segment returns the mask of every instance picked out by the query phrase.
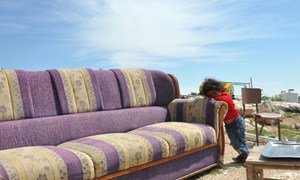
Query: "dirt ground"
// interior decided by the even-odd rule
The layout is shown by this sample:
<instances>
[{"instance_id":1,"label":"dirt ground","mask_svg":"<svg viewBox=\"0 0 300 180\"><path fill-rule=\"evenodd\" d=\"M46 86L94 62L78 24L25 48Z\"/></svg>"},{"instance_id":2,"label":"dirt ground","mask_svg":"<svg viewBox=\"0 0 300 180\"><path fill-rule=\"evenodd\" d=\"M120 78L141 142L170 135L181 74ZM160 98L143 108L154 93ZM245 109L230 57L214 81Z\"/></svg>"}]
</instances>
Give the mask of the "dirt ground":
<instances>
[{"instance_id":1,"label":"dirt ground","mask_svg":"<svg viewBox=\"0 0 300 180\"><path fill-rule=\"evenodd\" d=\"M224 163L221 167L217 167L215 168L200 174L189 179L208 180L246 180L246 169L241 164L233 163L232 158L237 156L238 155L235 150L231 147L229 143L229 139L227 137L226 142L226 146ZM300 179L300 171L295 171L275 170L265 170L264 173L265 178L277 179L298 180ZM254 143L255 142L249 142L250 148L253 147Z\"/></svg>"}]
</instances>

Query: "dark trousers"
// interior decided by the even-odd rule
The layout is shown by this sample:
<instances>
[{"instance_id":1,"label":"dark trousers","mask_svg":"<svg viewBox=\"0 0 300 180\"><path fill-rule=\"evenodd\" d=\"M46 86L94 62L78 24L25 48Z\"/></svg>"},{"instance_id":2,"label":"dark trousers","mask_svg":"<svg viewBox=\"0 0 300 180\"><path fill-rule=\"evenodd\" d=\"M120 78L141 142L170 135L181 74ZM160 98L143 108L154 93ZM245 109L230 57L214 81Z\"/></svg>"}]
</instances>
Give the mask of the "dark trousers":
<instances>
[{"instance_id":1,"label":"dark trousers","mask_svg":"<svg viewBox=\"0 0 300 180\"><path fill-rule=\"evenodd\" d=\"M241 116L239 116L229 124L225 124L226 131L233 147L238 153L243 155L247 154L247 155L249 154L249 150L248 146L246 142L246 137L245 132L246 130L245 125L245 121L243 117Z\"/></svg>"}]
</instances>

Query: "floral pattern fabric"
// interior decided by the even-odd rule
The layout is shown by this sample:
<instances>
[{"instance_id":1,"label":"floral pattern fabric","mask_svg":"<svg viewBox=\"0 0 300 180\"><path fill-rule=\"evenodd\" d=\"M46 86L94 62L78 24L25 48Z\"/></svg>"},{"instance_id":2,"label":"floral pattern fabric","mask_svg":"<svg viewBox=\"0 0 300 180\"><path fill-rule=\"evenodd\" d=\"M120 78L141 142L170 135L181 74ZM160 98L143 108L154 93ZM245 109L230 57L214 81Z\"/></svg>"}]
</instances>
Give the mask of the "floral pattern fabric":
<instances>
[{"instance_id":1,"label":"floral pattern fabric","mask_svg":"<svg viewBox=\"0 0 300 180\"><path fill-rule=\"evenodd\" d=\"M60 148L52 146L48 146L42 147L34 146L36 147L26 147L0 151L0 179L9 180L29 180L36 179L40 180L49 179L90 179L95 177L93 163L88 155L77 151Z\"/></svg>"},{"instance_id":2,"label":"floral pattern fabric","mask_svg":"<svg viewBox=\"0 0 300 180\"><path fill-rule=\"evenodd\" d=\"M132 69L128 68L130 69L114 69L112 70L115 74L118 80L122 94L123 102L123 107L138 107L149 106L153 105L156 99L156 93L151 73L149 71L142 69L136 69L132 68Z\"/></svg>"},{"instance_id":3,"label":"floral pattern fabric","mask_svg":"<svg viewBox=\"0 0 300 180\"><path fill-rule=\"evenodd\" d=\"M168 106L171 121L178 122L184 122L193 123L206 124L212 126L215 130L217 135L219 132L219 123L220 119L219 115L220 107L223 106L227 108L227 104L224 102L220 101L216 101L212 99L201 96L197 96L192 98L184 99L176 99L171 102ZM223 118L225 117L220 117Z\"/></svg>"},{"instance_id":4,"label":"floral pattern fabric","mask_svg":"<svg viewBox=\"0 0 300 180\"><path fill-rule=\"evenodd\" d=\"M140 135L124 133L113 133L111 134L106 134L93 136L72 141L64 143L58 146L61 147L71 149L85 153L91 157L94 163L95 169L96 177L98 177L121 170L136 166L143 164L169 156L169 147L166 141L158 137L154 137L146 135Z\"/></svg>"},{"instance_id":5,"label":"floral pattern fabric","mask_svg":"<svg viewBox=\"0 0 300 180\"><path fill-rule=\"evenodd\" d=\"M23 107L23 103L21 95L21 92L17 75L16 71L12 70L0 70L0 100L1 98L0 105L0 121L17 119L21 119L25 117L25 115Z\"/></svg>"},{"instance_id":6,"label":"floral pattern fabric","mask_svg":"<svg viewBox=\"0 0 300 180\"><path fill-rule=\"evenodd\" d=\"M178 122L166 122L154 124L139 128L128 133L140 135L148 135L154 137L163 139L168 143L169 147L169 155L171 156L200 147L216 142L216 134L214 129L210 126L201 124L197 124Z\"/></svg>"},{"instance_id":7,"label":"floral pattern fabric","mask_svg":"<svg viewBox=\"0 0 300 180\"><path fill-rule=\"evenodd\" d=\"M54 80L58 93L62 109L63 114L89 112L100 110L99 104L100 98L96 96L96 93L100 93L97 87L95 87L99 85L93 82L97 79L92 79L92 75L93 71L85 68L80 69L68 69L48 70Z\"/></svg>"}]
</instances>

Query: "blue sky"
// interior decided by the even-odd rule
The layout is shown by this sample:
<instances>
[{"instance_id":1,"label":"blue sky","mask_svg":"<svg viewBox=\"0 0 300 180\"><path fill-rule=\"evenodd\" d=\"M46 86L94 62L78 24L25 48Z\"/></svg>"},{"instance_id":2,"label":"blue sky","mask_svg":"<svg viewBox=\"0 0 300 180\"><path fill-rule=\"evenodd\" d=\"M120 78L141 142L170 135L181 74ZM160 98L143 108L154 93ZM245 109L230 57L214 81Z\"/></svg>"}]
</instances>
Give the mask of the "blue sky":
<instances>
[{"instance_id":1,"label":"blue sky","mask_svg":"<svg viewBox=\"0 0 300 180\"><path fill-rule=\"evenodd\" d=\"M296 0L191 0L101 0L54 0L50 1L26 0L0 0L0 67L7 69L42 70L52 68L81 67L100 68L105 69L123 67L142 67L148 69L156 69L175 74L179 79L182 91L185 93L198 91L199 84L206 77L213 77L223 81L236 81L249 82L249 77L253 78L254 86L262 88L265 94L273 95L289 88L293 88L300 93L300 76L298 72L300 67L300 1Z\"/></svg>"}]
</instances>

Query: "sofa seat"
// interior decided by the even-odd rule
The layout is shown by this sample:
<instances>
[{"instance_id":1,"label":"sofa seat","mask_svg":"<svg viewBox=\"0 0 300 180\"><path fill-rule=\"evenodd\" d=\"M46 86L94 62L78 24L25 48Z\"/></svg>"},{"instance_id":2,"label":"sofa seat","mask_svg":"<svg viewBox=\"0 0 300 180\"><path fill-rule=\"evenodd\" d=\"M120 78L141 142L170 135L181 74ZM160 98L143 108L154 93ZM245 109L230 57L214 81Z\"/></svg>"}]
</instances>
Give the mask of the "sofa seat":
<instances>
[{"instance_id":1,"label":"sofa seat","mask_svg":"<svg viewBox=\"0 0 300 180\"><path fill-rule=\"evenodd\" d=\"M84 153L73 150L51 146L34 146L28 147L18 148L0 151L0 178L5 180L12 179L30 180L35 179L90 179L95 177L93 163L90 157Z\"/></svg>"},{"instance_id":2,"label":"sofa seat","mask_svg":"<svg viewBox=\"0 0 300 180\"><path fill-rule=\"evenodd\" d=\"M71 149L82 152L90 156L94 164L96 177L98 177L121 170L140 165L163 158L169 156L169 147L166 141L159 137L151 136L142 134L140 135L124 133L112 133L108 134L105 134L87 137L67 142L58 146L61 147Z\"/></svg>"},{"instance_id":3,"label":"sofa seat","mask_svg":"<svg viewBox=\"0 0 300 180\"><path fill-rule=\"evenodd\" d=\"M216 136L215 130L211 126L203 124L198 124L179 122L164 122L150 125L143 127L137 129L129 132L130 134L145 135L162 138L168 143L170 152L169 151L169 155L171 156L200 147L210 144L217 141Z\"/></svg>"}]
</instances>

